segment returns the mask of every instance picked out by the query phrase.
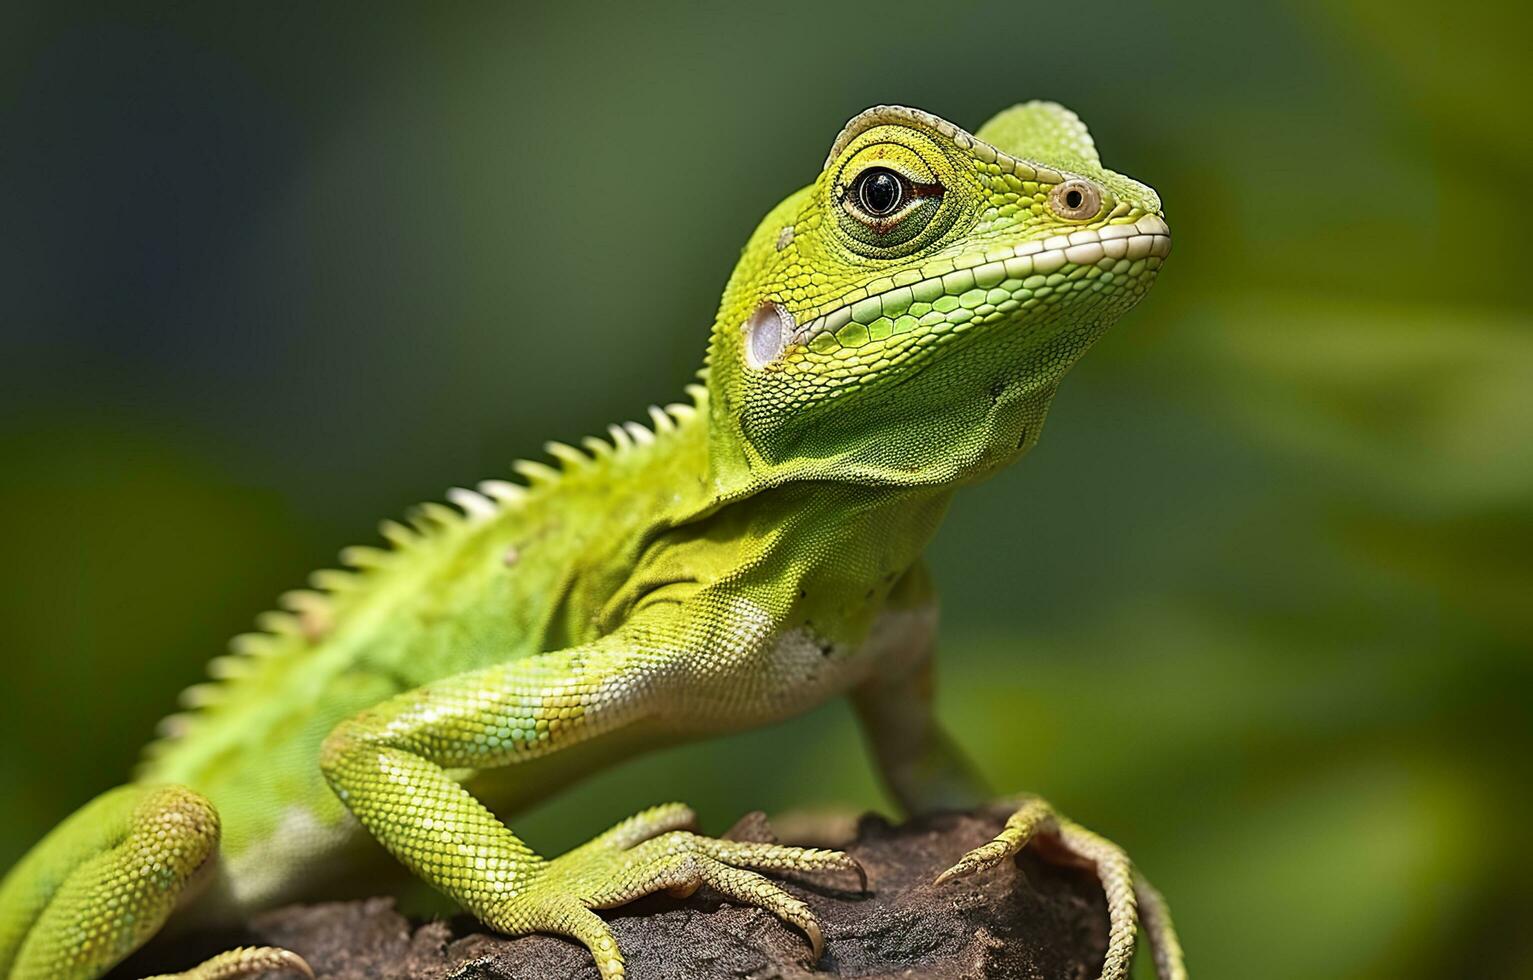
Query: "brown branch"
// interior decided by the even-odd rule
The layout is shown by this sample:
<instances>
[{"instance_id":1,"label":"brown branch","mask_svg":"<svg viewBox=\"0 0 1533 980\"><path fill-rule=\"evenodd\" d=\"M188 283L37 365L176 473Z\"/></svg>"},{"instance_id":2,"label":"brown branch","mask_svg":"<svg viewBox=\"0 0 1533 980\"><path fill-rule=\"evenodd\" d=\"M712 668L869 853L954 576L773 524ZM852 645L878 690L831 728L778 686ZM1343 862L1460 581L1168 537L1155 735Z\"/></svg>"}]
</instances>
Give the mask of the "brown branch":
<instances>
[{"instance_id":1,"label":"brown branch","mask_svg":"<svg viewBox=\"0 0 1533 980\"><path fill-rule=\"evenodd\" d=\"M846 892L807 882L789 882L788 887L811 905L824 927L827 953L811 972L805 938L767 913L730 904L704 890L686 900L656 896L607 913L627 958L629 980L822 977L1043 980L1085 980L1097 976L1106 942L1105 908L1098 886L1087 872L1050 866L1028 853L992 872L938 889L930 881L967 849L988 839L1001 827L998 817L980 813L944 815L893 828L877 818L865 818L848 848L870 872L871 893L856 892L856 882L838 883ZM156 969L183 968L210 949L255 942L288 947L304 955L322 978L429 978L433 980L592 980L595 968L585 949L554 937L537 936L509 939L487 933L470 917L419 924L397 915L389 898L289 907L257 917L244 932L230 935L203 934L158 942L122 967L114 976L141 976ZM741 821L736 835L759 836L765 825Z\"/></svg>"}]
</instances>

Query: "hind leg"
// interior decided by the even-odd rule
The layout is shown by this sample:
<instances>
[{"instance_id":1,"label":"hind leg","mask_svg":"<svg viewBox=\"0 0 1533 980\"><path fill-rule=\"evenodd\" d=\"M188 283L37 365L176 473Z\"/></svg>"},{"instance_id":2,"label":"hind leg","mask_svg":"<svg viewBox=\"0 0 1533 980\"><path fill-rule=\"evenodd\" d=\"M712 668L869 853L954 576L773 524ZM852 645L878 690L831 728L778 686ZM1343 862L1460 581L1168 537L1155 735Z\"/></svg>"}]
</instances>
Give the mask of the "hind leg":
<instances>
[{"instance_id":1,"label":"hind leg","mask_svg":"<svg viewBox=\"0 0 1533 980\"><path fill-rule=\"evenodd\" d=\"M148 940L163 925L196 872L216 853L219 837L218 816L209 800L181 786L129 786L104 793L70 816L28 853L0 884L0 978L7 980L94 980ZM241 972L229 972L231 953L217 959L217 972L197 973L214 960L187 976L232 977L283 967L309 972L296 955L282 953L296 962L276 962L270 957L283 951L236 951L251 964Z\"/></svg>"}]
</instances>

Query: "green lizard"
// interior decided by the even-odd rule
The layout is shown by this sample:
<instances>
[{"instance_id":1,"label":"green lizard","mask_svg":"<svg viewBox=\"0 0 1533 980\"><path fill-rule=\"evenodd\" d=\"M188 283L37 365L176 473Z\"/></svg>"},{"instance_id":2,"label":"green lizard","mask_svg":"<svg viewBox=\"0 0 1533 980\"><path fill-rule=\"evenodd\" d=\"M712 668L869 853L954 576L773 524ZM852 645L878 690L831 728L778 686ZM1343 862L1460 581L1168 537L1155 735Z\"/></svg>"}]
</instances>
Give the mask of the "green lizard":
<instances>
[{"instance_id":1,"label":"green lizard","mask_svg":"<svg viewBox=\"0 0 1533 980\"><path fill-rule=\"evenodd\" d=\"M154 934L196 892L202 915L233 915L322 892L326 883L386 852L499 932L555 932L586 944L606 980L624 976L623 956L598 913L649 893L709 886L731 899L768 909L806 934L817 960L823 937L809 909L760 871L861 871L842 852L704 838L684 805L655 806L558 858L538 856L500 818L605 764L662 745L781 720L843 693L852 698L889 792L907 812L976 805L984 795L932 714L929 694L936 602L920 557L958 488L991 475L1033 446L1061 376L1109 326L1147 292L1170 246L1157 194L1102 167L1085 126L1061 106L1029 102L1001 113L973 135L923 111L883 106L860 113L839 134L817 179L773 208L750 239L726 287L692 403L650 409L651 425L612 426L609 440L547 447L556 464L517 463L523 484L494 480L420 509L411 527L384 524L392 548L344 551L351 572L322 572L209 667L214 681L188 689L133 782L97 797L51 832L0 882L0 978L97 978ZM1186 977L1165 905L1116 846L1057 814L1043 800L1024 796L996 840L961 857L938 884L991 867L1040 837L1050 853L1093 866L1107 894L1110 926L1102 979L1125 977L1142 924L1162 979ZM178 976L203 980L309 968L288 950L235 949Z\"/></svg>"}]
</instances>

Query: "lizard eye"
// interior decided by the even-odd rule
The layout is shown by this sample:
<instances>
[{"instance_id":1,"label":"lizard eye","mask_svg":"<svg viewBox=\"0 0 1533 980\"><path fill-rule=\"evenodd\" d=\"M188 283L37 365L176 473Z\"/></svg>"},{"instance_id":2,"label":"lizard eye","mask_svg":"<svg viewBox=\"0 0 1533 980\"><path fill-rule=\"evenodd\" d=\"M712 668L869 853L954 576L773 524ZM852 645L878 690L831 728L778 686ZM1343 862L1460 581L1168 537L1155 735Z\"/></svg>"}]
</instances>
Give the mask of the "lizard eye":
<instances>
[{"instance_id":1,"label":"lizard eye","mask_svg":"<svg viewBox=\"0 0 1533 980\"><path fill-rule=\"evenodd\" d=\"M839 211L838 222L851 249L871 258L892 257L923 236L940 231L946 224L937 220L944 211L944 189L932 167L908 149L887 143L874 148L879 158L860 168L851 163L830 188L830 204ZM949 217L958 212L949 207Z\"/></svg>"},{"instance_id":2,"label":"lizard eye","mask_svg":"<svg viewBox=\"0 0 1533 980\"><path fill-rule=\"evenodd\" d=\"M1071 179L1053 187L1049 198L1050 206L1058 216L1070 220L1085 220L1096 216L1101 207L1101 194L1094 184L1081 179Z\"/></svg>"},{"instance_id":3,"label":"lizard eye","mask_svg":"<svg viewBox=\"0 0 1533 980\"><path fill-rule=\"evenodd\" d=\"M845 190L842 197L843 208L851 216L878 235L886 235L927 201L940 201L942 193L941 185L915 183L905 176L889 168L873 167L860 173Z\"/></svg>"},{"instance_id":4,"label":"lizard eye","mask_svg":"<svg viewBox=\"0 0 1533 980\"><path fill-rule=\"evenodd\" d=\"M857 203L867 214L876 218L884 218L894 213L906 197L904 182L894 172L881 168L875 168L865 172L857 178L853 188Z\"/></svg>"}]
</instances>

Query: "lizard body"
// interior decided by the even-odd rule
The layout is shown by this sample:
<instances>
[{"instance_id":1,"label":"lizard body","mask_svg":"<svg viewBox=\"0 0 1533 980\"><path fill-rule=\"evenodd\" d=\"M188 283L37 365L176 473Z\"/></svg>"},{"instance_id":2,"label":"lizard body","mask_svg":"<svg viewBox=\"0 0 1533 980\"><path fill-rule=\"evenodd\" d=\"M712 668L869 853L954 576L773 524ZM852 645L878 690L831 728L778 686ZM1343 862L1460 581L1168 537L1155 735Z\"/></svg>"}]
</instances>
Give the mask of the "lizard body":
<instances>
[{"instance_id":1,"label":"lizard body","mask_svg":"<svg viewBox=\"0 0 1533 980\"><path fill-rule=\"evenodd\" d=\"M856 870L839 852L712 840L690 832L691 812L676 804L650 809L558 859L536 856L501 819L600 766L659 745L779 721L840 694L853 697L892 795L909 811L977 802L978 788L930 712L929 677L935 601L920 558L957 489L1013 462L1036 441L1050 398L1067 368L1150 287L1170 242L1154 191L1102 168L1083 124L1060 106L1032 102L1004 112L974 135L918 110L878 106L847 123L817 180L773 209L750 239L724 293L701 379L689 398L576 447L549 444L552 463L518 463L522 484L493 480L383 529L391 549L348 549L349 572L322 572L209 668L215 681L188 690L131 784L103 795L60 825L0 883L0 978L95 978L143 942L208 878L232 915L322 891L326 880L378 855L371 836L408 869L502 932L557 931L587 944L606 980L623 976L622 956L596 913L652 891L709 885L731 898L766 906L822 944L810 911L758 872ZM1099 870L1113 919L1103 978L1125 977L1141 915L1163 978L1186 976L1163 904L1116 847L1056 814L1041 799L1023 798L998 839L965 856L944 878L979 872L1043 835ZM285 950L257 949L230 952L183 975L204 980L305 965Z\"/></svg>"}]
</instances>

